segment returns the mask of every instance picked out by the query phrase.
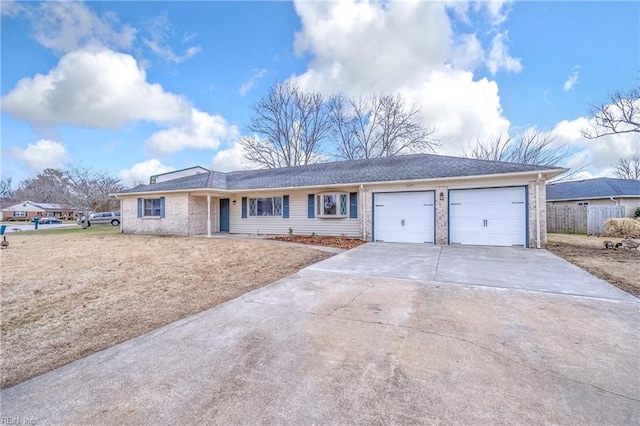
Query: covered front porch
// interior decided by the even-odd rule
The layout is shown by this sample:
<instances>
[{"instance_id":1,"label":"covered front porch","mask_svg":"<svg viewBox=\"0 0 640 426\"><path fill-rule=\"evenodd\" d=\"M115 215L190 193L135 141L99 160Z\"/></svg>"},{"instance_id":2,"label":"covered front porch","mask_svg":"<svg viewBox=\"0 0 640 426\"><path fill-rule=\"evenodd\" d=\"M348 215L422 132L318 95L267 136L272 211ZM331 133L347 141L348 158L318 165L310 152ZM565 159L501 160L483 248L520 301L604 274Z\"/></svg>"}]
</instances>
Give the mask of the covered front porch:
<instances>
[{"instance_id":1,"label":"covered front porch","mask_svg":"<svg viewBox=\"0 0 640 426\"><path fill-rule=\"evenodd\" d=\"M208 238L217 233L230 231L230 207L232 202L227 194L193 194L190 196L188 214L188 235L206 235Z\"/></svg>"}]
</instances>

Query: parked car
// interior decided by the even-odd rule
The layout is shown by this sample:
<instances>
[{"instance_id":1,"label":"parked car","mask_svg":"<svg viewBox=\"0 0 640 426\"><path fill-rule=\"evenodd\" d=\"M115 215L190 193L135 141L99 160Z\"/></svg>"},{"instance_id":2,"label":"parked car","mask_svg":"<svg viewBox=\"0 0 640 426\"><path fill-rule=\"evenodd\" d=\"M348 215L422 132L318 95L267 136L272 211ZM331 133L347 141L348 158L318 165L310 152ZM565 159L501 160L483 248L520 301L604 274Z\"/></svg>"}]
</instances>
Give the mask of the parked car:
<instances>
[{"instance_id":1,"label":"parked car","mask_svg":"<svg viewBox=\"0 0 640 426\"><path fill-rule=\"evenodd\" d=\"M116 212L99 212L90 214L88 218L82 218L81 223L86 220L86 226L90 226L93 224L110 224L117 227L120 223L120 212L118 211Z\"/></svg>"},{"instance_id":2,"label":"parked car","mask_svg":"<svg viewBox=\"0 0 640 426\"><path fill-rule=\"evenodd\" d=\"M41 217L43 218L39 218L39 224L62 224L63 222L59 219L52 217Z\"/></svg>"}]
</instances>

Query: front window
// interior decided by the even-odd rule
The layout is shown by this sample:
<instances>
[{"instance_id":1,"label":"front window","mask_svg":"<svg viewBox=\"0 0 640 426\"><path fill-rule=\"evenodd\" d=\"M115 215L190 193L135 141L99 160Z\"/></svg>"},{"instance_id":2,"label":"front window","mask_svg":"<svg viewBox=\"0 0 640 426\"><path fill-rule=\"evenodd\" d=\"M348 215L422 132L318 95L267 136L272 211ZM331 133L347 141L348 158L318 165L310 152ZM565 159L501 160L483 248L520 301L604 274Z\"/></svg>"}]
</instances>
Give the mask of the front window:
<instances>
[{"instance_id":1,"label":"front window","mask_svg":"<svg viewBox=\"0 0 640 426\"><path fill-rule=\"evenodd\" d=\"M27 212L25 211L14 211L13 215L15 216L13 217L25 217L27 216Z\"/></svg>"},{"instance_id":2,"label":"front window","mask_svg":"<svg viewBox=\"0 0 640 426\"><path fill-rule=\"evenodd\" d=\"M249 198L249 216L282 216L282 197L271 197L267 198Z\"/></svg>"},{"instance_id":3,"label":"front window","mask_svg":"<svg viewBox=\"0 0 640 426\"><path fill-rule=\"evenodd\" d=\"M347 217L348 202L346 193L323 193L317 195L316 204L316 212L319 217Z\"/></svg>"},{"instance_id":4,"label":"front window","mask_svg":"<svg viewBox=\"0 0 640 426\"><path fill-rule=\"evenodd\" d=\"M144 216L160 216L161 214L161 201L158 197L157 199L145 199L144 202Z\"/></svg>"}]
</instances>

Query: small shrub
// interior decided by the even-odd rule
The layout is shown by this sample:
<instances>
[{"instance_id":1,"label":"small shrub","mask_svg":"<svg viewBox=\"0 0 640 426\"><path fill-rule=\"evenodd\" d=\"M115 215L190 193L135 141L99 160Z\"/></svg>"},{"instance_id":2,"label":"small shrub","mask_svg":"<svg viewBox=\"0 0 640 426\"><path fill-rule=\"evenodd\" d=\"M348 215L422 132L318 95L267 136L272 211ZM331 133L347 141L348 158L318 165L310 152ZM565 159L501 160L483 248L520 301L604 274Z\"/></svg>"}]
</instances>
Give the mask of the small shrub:
<instances>
[{"instance_id":1,"label":"small shrub","mask_svg":"<svg viewBox=\"0 0 640 426\"><path fill-rule=\"evenodd\" d=\"M635 213L634 211L634 216L636 219L640 219L640 207L636 208Z\"/></svg>"},{"instance_id":2,"label":"small shrub","mask_svg":"<svg viewBox=\"0 0 640 426\"><path fill-rule=\"evenodd\" d=\"M628 218L612 218L605 221L604 226L605 234L611 236L619 236L621 237L629 235L633 238L640 238L640 221Z\"/></svg>"},{"instance_id":3,"label":"small shrub","mask_svg":"<svg viewBox=\"0 0 640 426\"><path fill-rule=\"evenodd\" d=\"M293 230L290 226L288 230L288 235L291 236L293 235Z\"/></svg>"}]
</instances>

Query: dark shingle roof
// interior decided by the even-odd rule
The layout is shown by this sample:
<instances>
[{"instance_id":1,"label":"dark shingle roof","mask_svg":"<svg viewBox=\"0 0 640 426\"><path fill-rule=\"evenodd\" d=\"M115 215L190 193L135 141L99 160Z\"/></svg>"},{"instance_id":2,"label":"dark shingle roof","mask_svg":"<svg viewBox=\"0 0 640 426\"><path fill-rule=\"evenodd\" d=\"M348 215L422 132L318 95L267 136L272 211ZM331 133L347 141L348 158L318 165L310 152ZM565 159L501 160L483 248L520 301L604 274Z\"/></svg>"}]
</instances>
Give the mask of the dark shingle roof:
<instances>
[{"instance_id":1,"label":"dark shingle roof","mask_svg":"<svg viewBox=\"0 0 640 426\"><path fill-rule=\"evenodd\" d=\"M527 172L555 170L562 171L560 167L520 164L427 154L415 154L395 157L324 163L302 166L223 173L214 171L185 177L155 184L141 186L123 191L122 194L129 193L200 189L240 190L319 186L430 179Z\"/></svg>"},{"instance_id":2,"label":"dark shingle roof","mask_svg":"<svg viewBox=\"0 0 640 426\"><path fill-rule=\"evenodd\" d=\"M636 180L605 178L596 178L587 180L564 182L546 185L547 201L582 199L591 199L595 198L629 196L634 197L640 197L640 181Z\"/></svg>"}]
</instances>

